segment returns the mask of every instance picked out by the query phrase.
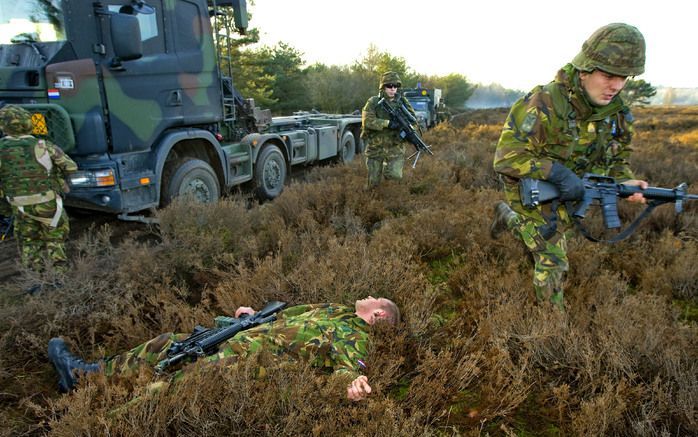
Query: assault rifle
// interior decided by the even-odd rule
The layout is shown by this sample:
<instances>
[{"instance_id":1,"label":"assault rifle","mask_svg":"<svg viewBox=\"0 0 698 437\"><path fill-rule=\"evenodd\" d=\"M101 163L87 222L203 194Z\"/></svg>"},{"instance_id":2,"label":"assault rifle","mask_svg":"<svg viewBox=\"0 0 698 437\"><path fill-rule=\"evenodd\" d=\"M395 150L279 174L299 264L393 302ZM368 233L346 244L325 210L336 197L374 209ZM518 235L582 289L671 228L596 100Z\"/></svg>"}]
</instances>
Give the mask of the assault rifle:
<instances>
[{"instance_id":1,"label":"assault rifle","mask_svg":"<svg viewBox=\"0 0 698 437\"><path fill-rule=\"evenodd\" d=\"M417 123L417 119L413 116L405 106L403 102L399 101L397 110L389 105L385 98L381 98L378 103L389 115L391 120L397 124L400 130L399 134L400 138L404 139L411 143L415 148L415 152L407 158L409 160L415 157L412 168L415 168L418 160L422 152L426 152L430 155L434 155L430 147L422 139L416 130L412 125Z\"/></svg>"},{"instance_id":2,"label":"assault rifle","mask_svg":"<svg viewBox=\"0 0 698 437\"><path fill-rule=\"evenodd\" d=\"M258 325L276 320L276 313L285 307L287 303L276 301L271 301L264 308L252 315L245 314L238 318L220 316L215 318L217 328L205 328L197 325L190 336L179 342L173 342L167 351L167 358L159 362L155 367L156 371L161 373L169 367L177 364L187 358L194 360L200 357L210 355L218 351L218 345L235 336L238 332L249 329Z\"/></svg>"},{"instance_id":3,"label":"assault rifle","mask_svg":"<svg viewBox=\"0 0 698 437\"><path fill-rule=\"evenodd\" d=\"M574 205L568 202L567 208L575 222L584 236L592 241L616 242L624 239L631 235L639 223L643 219L657 206L667 203L674 203L677 214L682 212L684 200L698 200L698 195L687 194L687 184L683 183L672 189L666 188L650 187L643 189L637 186L632 186L616 183L615 179L611 177L587 173L582 178L585 189L583 198ZM601 206L604 224L607 229L616 229L621 227L617 204L617 197L626 198L636 193L641 193L648 201L648 207L624 231L609 240L600 240L590 236L579 220L584 218L589 208L593 203ZM559 194L557 187L552 183L537 179L525 178L520 181L520 195L523 206L530 209L534 208L543 203L557 201Z\"/></svg>"}]
</instances>

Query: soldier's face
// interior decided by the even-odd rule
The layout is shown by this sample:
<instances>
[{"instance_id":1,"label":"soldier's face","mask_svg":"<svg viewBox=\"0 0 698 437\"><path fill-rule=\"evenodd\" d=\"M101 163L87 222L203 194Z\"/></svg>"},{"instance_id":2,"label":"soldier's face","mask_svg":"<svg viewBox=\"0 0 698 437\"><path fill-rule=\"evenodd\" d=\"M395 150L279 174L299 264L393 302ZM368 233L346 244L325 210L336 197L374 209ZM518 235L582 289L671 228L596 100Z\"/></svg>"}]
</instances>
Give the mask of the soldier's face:
<instances>
[{"instance_id":1,"label":"soldier's face","mask_svg":"<svg viewBox=\"0 0 698 437\"><path fill-rule=\"evenodd\" d=\"M399 87L395 84L385 84L383 88L386 95L390 98L394 98L396 94Z\"/></svg>"},{"instance_id":2,"label":"soldier's face","mask_svg":"<svg viewBox=\"0 0 698 437\"><path fill-rule=\"evenodd\" d=\"M375 298L371 296L366 297L368 298L361 299L356 302L356 307L358 311L358 309L371 310L381 308L383 307L384 303L387 299L383 298Z\"/></svg>"},{"instance_id":3,"label":"soldier's face","mask_svg":"<svg viewBox=\"0 0 698 437\"><path fill-rule=\"evenodd\" d=\"M591 73L585 72L580 72L580 79L582 87L593 104L600 106L608 105L611 101L623 88L627 80L627 76L618 76L599 70L595 70Z\"/></svg>"}]
</instances>

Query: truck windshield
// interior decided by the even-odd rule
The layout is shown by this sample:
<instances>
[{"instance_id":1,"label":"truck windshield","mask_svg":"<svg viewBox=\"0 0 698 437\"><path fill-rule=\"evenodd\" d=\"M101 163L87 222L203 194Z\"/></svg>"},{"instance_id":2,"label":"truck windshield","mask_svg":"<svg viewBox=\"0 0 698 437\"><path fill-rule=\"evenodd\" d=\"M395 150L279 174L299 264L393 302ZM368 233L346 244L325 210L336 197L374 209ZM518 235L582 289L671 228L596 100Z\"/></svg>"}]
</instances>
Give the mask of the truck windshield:
<instances>
[{"instance_id":1,"label":"truck windshield","mask_svg":"<svg viewBox=\"0 0 698 437\"><path fill-rule=\"evenodd\" d=\"M43 42L65 41L65 34L63 14L60 8L60 0L33 0L7 1L3 0L0 4L0 44Z\"/></svg>"},{"instance_id":2,"label":"truck windshield","mask_svg":"<svg viewBox=\"0 0 698 437\"><path fill-rule=\"evenodd\" d=\"M410 103L415 111L427 111L428 107L427 106L427 102L422 100L418 101L410 101Z\"/></svg>"}]
</instances>

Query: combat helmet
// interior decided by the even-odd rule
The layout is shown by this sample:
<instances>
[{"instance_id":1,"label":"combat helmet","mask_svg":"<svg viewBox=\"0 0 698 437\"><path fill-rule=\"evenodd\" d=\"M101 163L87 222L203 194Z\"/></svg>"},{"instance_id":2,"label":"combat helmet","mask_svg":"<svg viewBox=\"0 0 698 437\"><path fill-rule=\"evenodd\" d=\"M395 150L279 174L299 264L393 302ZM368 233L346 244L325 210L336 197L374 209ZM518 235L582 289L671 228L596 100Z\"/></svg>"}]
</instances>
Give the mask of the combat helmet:
<instances>
[{"instance_id":1,"label":"combat helmet","mask_svg":"<svg viewBox=\"0 0 698 437\"><path fill-rule=\"evenodd\" d=\"M27 110L15 105L5 105L0 111L0 129L7 135L21 135L30 134L33 128L32 124L31 115Z\"/></svg>"},{"instance_id":2,"label":"combat helmet","mask_svg":"<svg viewBox=\"0 0 698 437\"><path fill-rule=\"evenodd\" d=\"M618 76L635 76L644 73L645 57L645 41L643 36L637 28L623 23L612 23L597 29L583 44L582 49L572 61L572 65L578 70L588 72L598 69Z\"/></svg>"},{"instance_id":3,"label":"combat helmet","mask_svg":"<svg viewBox=\"0 0 698 437\"><path fill-rule=\"evenodd\" d=\"M400 78L397 72L392 71L384 72L381 78L379 89L383 89L384 86L391 83L396 84L399 86L403 85L402 84Z\"/></svg>"}]
</instances>

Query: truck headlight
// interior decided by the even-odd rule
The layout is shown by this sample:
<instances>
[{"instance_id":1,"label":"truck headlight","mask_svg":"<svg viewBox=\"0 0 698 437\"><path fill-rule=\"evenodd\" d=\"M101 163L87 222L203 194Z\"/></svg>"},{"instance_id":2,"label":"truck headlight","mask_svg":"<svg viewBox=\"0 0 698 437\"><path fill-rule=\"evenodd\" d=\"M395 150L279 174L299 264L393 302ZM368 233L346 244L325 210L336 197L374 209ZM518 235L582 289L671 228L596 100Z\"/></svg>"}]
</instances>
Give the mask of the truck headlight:
<instances>
[{"instance_id":1,"label":"truck headlight","mask_svg":"<svg viewBox=\"0 0 698 437\"><path fill-rule=\"evenodd\" d=\"M113 169L104 169L102 170L83 170L75 172L69 175L69 184L74 187L100 187L115 186L115 178Z\"/></svg>"}]
</instances>

